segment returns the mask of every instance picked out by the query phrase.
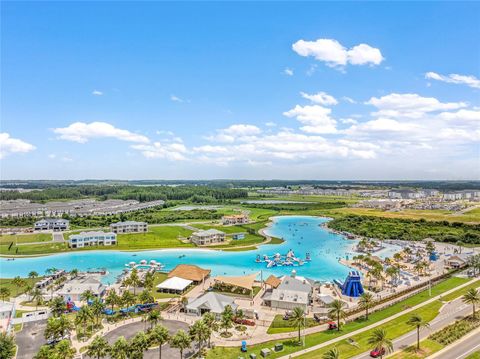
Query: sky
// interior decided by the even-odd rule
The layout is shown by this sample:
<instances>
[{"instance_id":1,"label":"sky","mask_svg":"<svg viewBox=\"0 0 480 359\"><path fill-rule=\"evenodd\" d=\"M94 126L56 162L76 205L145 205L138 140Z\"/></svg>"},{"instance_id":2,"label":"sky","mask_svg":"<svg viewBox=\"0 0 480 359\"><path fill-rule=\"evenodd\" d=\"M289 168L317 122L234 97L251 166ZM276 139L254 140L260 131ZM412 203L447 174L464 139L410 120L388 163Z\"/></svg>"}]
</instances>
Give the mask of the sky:
<instances>
[{"instance_id":1,"label":"sky","mask_svg":"<svg viewBox=\"0 0 480 359\"><path fill-rule=\"evenodd\" d=\"M448 179L480 179L480 3L470 2L238 2L1 2L1 70L0 179L344 179L361 180Z\"/></svg>"}]
</instances>

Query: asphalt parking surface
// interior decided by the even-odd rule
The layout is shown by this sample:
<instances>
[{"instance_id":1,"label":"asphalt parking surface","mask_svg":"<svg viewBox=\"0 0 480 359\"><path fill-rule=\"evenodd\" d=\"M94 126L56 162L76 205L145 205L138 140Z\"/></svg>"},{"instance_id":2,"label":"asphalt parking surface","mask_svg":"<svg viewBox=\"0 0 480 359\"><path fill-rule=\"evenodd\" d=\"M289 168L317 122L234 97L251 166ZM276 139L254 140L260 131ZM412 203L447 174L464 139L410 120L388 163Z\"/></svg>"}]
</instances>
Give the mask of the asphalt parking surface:
<instances>
[{"instance_id":1,"label":"asphalt parking surface","mask_svg":"<svg viewBox=\"0 0 480 359\"><path fill-rule=\"evenodd\" d=\"M124 325L109 332L104 338L112 345L119 337L124 336L128 340L135 336L139 331L145 331L145 322L135 322L135 323ZM165 326L169 331L172 336L177 330L182 329L188 332L188 324L178 321L165 320L160 322L160 324ZM162 358L179 358L179 351L167 345L162 346ZM144 359L157 359L159 356L158 349L149 349L144 354ZM185 357L189 357L191 353L187 350L184 354ZM83 359L92 359L85 355L84 354ZM149 324L147 324L148 329Z\"/></svg>"},{"instance_id":2,"label":"asphalt parking surface","mask_svg":"<svg viewBox=\"0 0 480 359\"><path fill-rule=\"evenodd\" d=\"M47 343L43 334L46 327L46 320L42 320L23 324L22 331L16 334L16 341L18 348L17 359L32 359L37 353L42 345Z\"/></svg>"}]
</instances>

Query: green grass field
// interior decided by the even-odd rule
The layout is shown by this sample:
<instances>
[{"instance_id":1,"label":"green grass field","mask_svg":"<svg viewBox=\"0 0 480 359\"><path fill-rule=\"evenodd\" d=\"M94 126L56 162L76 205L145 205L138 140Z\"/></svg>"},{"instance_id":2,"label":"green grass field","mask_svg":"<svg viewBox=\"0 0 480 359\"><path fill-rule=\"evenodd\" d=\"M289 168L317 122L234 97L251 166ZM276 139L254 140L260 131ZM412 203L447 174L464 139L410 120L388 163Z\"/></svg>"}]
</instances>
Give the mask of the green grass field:
<instances>
[{"instance_id":1,"label":"green grass field","mask_svg":"<svg viewBox=\"0 0 480 359\"><path fill-rule=\"evenodd\" d=\"M2 287L6 287L10 292L11 297L17 296L22 294L26 292L27 287L28 286L33 286L40 278L34 278L36 279L28 278L21 278L24 279L27 286L25 286L21 287L15 286L12 282L13 279L10 279L0 278L0 288Z\"/></svg>"},{"instance_id":2,"label":"green grass field","mask_svg":"<svg viewBox=\"0 0 480 359\"><path fill-rule=\"evenodd\" d=\"M389 317L401 311L414 306L423 302L430 298L428 290L425 290L407 299L389 307L373 313L370 315L368 320L361 318L343 325L341 331L323 331L306 336L306 348L352 332L384 319ZM295 344L291 339L280 341L275 341L267 342L249 347L249 353L255 353L259 358L259 353L262 348L270 348L276 343L281 342L284 344L285 350L279 353L274 353L268 358L274 358L288 354L302 349ZM218 347L208 352L207 359L236 359L240 352L239 347ZM439 295L444 292L456 287L464 283L469 280L464 278L452 277L432 287L432 297ZM439 300L434 303L429 304L421 314L426 318L432 315L433 320L442 304ZM320 358L322 353L315 351L313 355L307 358ZM466 291L459 289L458 294L460 295Z\"/></svg>"},{"instance_id":3,"label":"green grass field","mask_svg":"<svg viewBox=\"0 0 480 359\"><path fill-rule=\"evenodd\" d=\"M283 319L283 315L276 315L269 328L267 331L268 334L272 334L289 332L293 332L298 330L297 328L293 327L291 321L285 320ZM313 327L319 325L313 318L306 318L306 327Z\"/></svg>"},{"instance_id":4,"label":"green grass field","mask_svg":"<svg viewBox=\"0 0 480 359\"><path fill-rule=\"evenodd\" d=\"M51 234L41 233L34 233L30 234L26 234L6 235L1 235L0 238L0 245L8 245L13 242L14 243L24 243L41 242L45 242L52 241L52 236Z\"/></svg>"},{"instance_id":5,"label":"green grass field","mask_svg":"<svg viewBox=\"0 0 480 359\"><path fill-rule=\"evenodd\" d=\"M120 234L117 236L118 244L115 249L128 250L137 249L160 248L190 247L194 246L189 243L183 243L178 237L189 237L192 231L183 227L177 226L150 226L148 233L138 233Z\"/></svg>"}]
</instances>

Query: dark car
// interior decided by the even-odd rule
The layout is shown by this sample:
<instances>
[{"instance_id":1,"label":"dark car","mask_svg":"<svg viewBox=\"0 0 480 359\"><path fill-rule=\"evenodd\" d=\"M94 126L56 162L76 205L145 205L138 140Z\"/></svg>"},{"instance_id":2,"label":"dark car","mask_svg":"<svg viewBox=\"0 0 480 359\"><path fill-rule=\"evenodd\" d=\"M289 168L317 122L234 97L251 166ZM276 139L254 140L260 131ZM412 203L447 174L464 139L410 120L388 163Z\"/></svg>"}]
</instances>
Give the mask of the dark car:
<instances>
[{"instance_id":1,"label":"dark car","mask_svg":"<svg viewBox=\"0 0 480 359\"><path fill-rule=\"evenodd\" d=\"M370 352L370 356L373 358L375 358L385 355L385 349L383 348L379 349L375 349Z\"/></svg>"}]
</instances>

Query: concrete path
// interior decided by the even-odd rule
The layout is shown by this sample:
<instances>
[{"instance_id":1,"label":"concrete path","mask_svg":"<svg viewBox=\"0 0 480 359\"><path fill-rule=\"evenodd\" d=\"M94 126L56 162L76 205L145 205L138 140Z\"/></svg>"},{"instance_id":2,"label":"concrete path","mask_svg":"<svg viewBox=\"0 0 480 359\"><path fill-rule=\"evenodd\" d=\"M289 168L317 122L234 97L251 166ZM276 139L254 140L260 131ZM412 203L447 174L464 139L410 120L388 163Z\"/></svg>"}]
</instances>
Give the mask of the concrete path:
<instances>
[{"instance_id":1,"label":"concrete path","mask_svg":"<svg viewBox=\"0 0 480 359\"><path fill-rule=\"evenodd\" d=\"M288 356L279 357L282 359L287 359L299 356L316 350L335 343L353 336L364 332L379 326L403 315L411 312L417 309L435 301L446 295L471 284L472 282L480 280L479 277L473 280L465 283L428 300L408 309L389 317L365 327L328 341L319 344L303 350L293 353ZM304 332L308 333L308 329L313 329L318 327L309 328ZM293 336L289 333L291 338ZM272 340L276 340L273 337ZM248 343L251 345L252 343Z\"/></svg>"}]
</instances>

